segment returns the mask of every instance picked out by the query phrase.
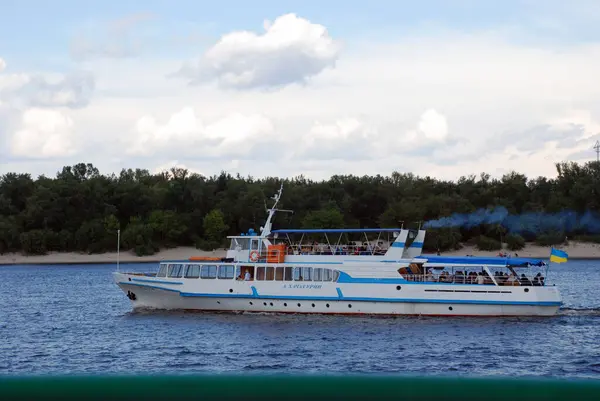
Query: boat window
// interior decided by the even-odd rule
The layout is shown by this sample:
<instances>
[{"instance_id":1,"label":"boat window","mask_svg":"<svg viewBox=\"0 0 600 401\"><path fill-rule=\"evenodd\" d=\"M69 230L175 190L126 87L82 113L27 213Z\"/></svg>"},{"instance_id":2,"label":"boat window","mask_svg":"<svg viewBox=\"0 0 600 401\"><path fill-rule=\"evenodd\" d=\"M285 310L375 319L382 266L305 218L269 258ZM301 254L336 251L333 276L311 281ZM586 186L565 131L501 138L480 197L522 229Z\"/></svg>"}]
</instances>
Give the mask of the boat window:
<instances>
[{"instance_id":1,"label":"boat window","mask_svg":"<svg viewBox=\"0 0 600 401\"><path fill-rule=\"evenodd\" d=\"M274 267L272 266L267 266L266 269L266 280L270 281L274 280Z\"/></svg>"},{"instance_id":2,"label":"boat window","mask_svg":"<svg viewBox=\"0 0 600 401\"><path fill-rule=\"evenodd\" d=\"M293 270L293 277L294 281L302 281L301 267L294 267Z\"/></svg>"},{"instance_id":3,"label":"boat window","mask_svg":"<svg viewBox=\"0 0 600 401\"><path fill-rule=\"evenodd\" d=\"M332 279L332 273L330 269L323 269L323 281L331 281Z\"/></svg>"},{"instance_id":4,"label":"boat window","mask_svg":"<svg viewBox=\"0 0 600 401\"><path fill-rule=\"evenodd\" d=\"M314 268L313 271L313 280L316 281L322 281L322 277L323 269L321 268Z\"/></svg>"},{"instance_id":5,"label":"boat window","mask_svg":"<svg viewBox=\"0 0 600 401\"><path fill-rule=\"evenodd\" d=\"M303 267L302 269L302 273L303 281L312 281L312 268L310 267Z\"/></svg>"},{"instance_id":6,"label":"boat window","mask_svg":"<svg viewBox=\"0 0 600 401\"><path fill-rule=\"evenodd\" d=\"M188 265L186 270L185 277L188 278L195 278L193 279L199 278L200 274L200 265Z\"/></svg>"},{"instance_id":7,"label":"boat window","mask_svg":"<svg viewBox=\"0 0 600 401\"><path fill-rule=\"evenodd\" d=\"M284 269L284 280L287 281L292 281L293 279L293 268L289 266L286 266Z\"/></svg>"},{"instance_id":8,"label":"boat window","mask_svg":"<svg viewBox=\"0 0 600 401\"><path fill-rule=\"evenodd\" d=\"M258 240L255 239L251 241L251 249L254 250L258 250L259 246L258 248Z\"/></svg>"},{"instance_id":9,"label":"boat window","mask_svg":"<svg viewBox=\"0 0 600 401\"><path fill-rule=\"evenodd\" d=\"M284 267L277 267L275 270L275 280L279 281L283 281L284 275Z\"/></svg>"},{"instance_id":10,"label":"boat window","mask_svg":"<svg viewBox=\"0 0 600 401\"><path fill-rule=\"evenodd\" d=\"M249 250L250 243L250 239L248 238L244 238L242 239L238 238L237 241L240 246L242 250Z\"/></svg>"},{"instance_id":11,"label":"boat window","mask_svg":"<svg viewBox=\"0 0 600 401\"><path fill-rule=\"evenodd\" d=\"M204 279L215 279L217 275L217 266L215 265L202 265L201 268L201 278Z\"/></svg>"},{"instance_id":12,"label":"boat window","mask_svg":"<svg viewBox=\"0 0 600 401\"><path fill-rule=\"evenodd\" d=\"M236 239L232 239L230 244L230 248L228 249L233 250L235 250L237 245L238 245L237 241Z\"/></svg>"},{"instance_id":13,"label":"boat window","mask_svg":"<svg viewBox=\"0 0 600 401\"><path fill-rule=\"evenodd\" d=\"M256 267L256 280L265 280L265 267L263 266L260 266Z\"/></svg>"},{"instance_id":14,"label":"boat window","mask_svg":"<svg viewBox=\"0 0 600 401\"><path fill-rule=\"evenodd\" d=\"M167 265L163 264L161 264L159 270L157 274L157 277L166 277L167 267Z\"/></svg>"},{"instance_id":15,"label":"boat window","mask_svg":"<svg viewBox=\"0 0 600 401\"><path fill-rule=\"evenodd\" d=\"M333 281L336 282L337 282L339 278L340 272L336 270L334 270L333 273Z\"/></svg>"},{"instance_id":16,"label":"boat window","mask_svg":"<svg viewBox=\"0 0 600 401\"><path fill-rule=\"evenodd\" d=\"M168 277L176 277L178 278L183 276L183 265L179 264L174 264L169 266Z\"/></svg>"},{"instance_id":17,"label":"boat window","mask_svg":"<svg viewBox=\"0 0 600 401\"><path fill-rule=\"evenodd\" d=\"M234 266L230 265L223 265L219 266L218 278L221 279L232 279L234 276Z\"/></svg>"}]
</instances>

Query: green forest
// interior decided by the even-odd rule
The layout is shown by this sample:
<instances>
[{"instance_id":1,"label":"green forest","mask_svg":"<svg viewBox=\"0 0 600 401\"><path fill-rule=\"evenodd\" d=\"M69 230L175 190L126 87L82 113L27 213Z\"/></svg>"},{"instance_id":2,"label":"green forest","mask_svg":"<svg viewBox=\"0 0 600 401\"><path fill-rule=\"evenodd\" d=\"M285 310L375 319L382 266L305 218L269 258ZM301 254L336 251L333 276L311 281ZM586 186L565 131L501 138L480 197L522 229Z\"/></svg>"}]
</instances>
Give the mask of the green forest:
<instances>
[{"instance_id":1,"label":"green forest","mask_svg":"<svg viewBox=\"0 0 600 401\"><path fill-rule=\"evenodd\" d=\"M519 250L528 240L549 246L570 239L599 242L600 225L595 216L600 210L600 162L591 162L584 164L558 163L556 178L529 178L515 171L496 179L485 173L448 181L396 172L388 176L367 176L337 175L322 181L312 181L302 176L286 179L270 177L260 179L224 174L207 177L176 168L159 174L140 169L124 169L119 174L103 175L91 164L82 163L65 167L53 178L41 176L34 180L29 174L7 173L0 178L0 253L44 254L48 252L100 253L117 250L117 230L121 229L121 250L132 250L139 255L150 255L163 248L185 245L210 250L224 245L225 236L259 229L266 219L265 201L270 202L283 181L284 191L279 207L294 210L294 214L277 214L273 228L360 228L429 226L424 251L459 249L463 243L475 243L479 249L491 250L500 249L503 242L511 250ZM495 213L499 207L513 217L465 219L467 214ZM456 213L463 214L462 220L453 218L431 223L441 217L449 217Z\"/></svg>"}]
</instances>

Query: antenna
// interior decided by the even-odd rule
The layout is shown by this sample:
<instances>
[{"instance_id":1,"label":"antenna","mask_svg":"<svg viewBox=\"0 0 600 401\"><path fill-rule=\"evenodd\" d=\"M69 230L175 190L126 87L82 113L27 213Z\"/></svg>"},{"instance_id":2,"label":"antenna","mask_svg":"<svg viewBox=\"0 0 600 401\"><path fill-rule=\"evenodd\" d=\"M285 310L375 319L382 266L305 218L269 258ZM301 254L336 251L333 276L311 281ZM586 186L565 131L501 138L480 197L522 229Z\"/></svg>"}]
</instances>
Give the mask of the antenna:
<instances>
[{"instance_id":1,"label":"antenna","mask_svg":"<svg viewBox=\"0 0 600 401\"><path fill-rule=\"evenodd\" d=\"M118 243L117 246L117 272L119 272L120 256L120 230L121 229L117 230Z\"/></svg>"},{"instance_id":2,"label":"antenna","mask_svg":"<svg viewBox=\"0 0 600 401\"><path fill-rule=\"evenodd\" d=\"M600 141L597 141L593 148L596 151L597 155L597 162L600 161Z\"/></svg>"}]
</instances>

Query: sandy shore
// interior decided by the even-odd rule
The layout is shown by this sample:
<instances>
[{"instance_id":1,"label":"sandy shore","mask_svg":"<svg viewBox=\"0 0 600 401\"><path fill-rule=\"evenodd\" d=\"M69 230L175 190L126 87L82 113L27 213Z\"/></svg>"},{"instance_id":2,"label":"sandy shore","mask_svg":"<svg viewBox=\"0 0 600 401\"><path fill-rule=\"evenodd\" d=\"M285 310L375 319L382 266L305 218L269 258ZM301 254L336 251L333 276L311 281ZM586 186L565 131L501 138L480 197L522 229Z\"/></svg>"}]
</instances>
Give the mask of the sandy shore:
<instances>
[{"instance_id":1,"label":"sandy shore","mask_svg":"<svg viewBox=\"0 0 600 401\"><path fill-rule=\"evenodd\" d=\"M600 244L577 242L571 241L568 246L556 246L556 248L565 251L569 255L569 259L600 259ZM505 250L504 252L513 257L516 253L518 257L524 257L545 259L549 258L551 248L528 244L525 248L519 251L513 251ZM463 246L463 248L457 251L447 252L443 252L442 255L451 256L463 256L467 255L480 256L497 256L499 251L481 251L473 246Z\"/></svg>"},{"instance_id":2,"label":"sandy shore","mask_svg":"<svg viewBox=\"0 0 600 401\"><path fill-rule=\"evenodd\" d=\"M19 254L8 254L0 255L0 265L23 264L77 264L100 263L117 263L117 252L112 253L96 254L91 255L75 253L52 253L41 256L26 256ZM160 251L154 255L141 257L129 252L120 252L120 263L152 262L167 261L171 260L176 261L187 260L193 256L205 256L224 257L227 250L223 249L208 252L199 250L192 247L179 247ZM570 242L568 246L559 247L568 253L570 259L600 259L600 244ZM522 250L516 252L519 257L548 258L550 253L550 247L542 247L534 245L528 245ZM467 255L482 256L497 256L498 251L490 252L480 251L471 246L464 246L461 250L449 252L442 252L443 256L463 256ZM507 251L510 255L514 256L515 252Z\"/></svg>"},{"instance_id":3,"label":"sandy shore","mask_svg":"<svg viewBox=\"0 0 600 401\"><path fill-rule=\"evenodd\" d=\"M69 253L50 253L46 255L36 256L26 256L19 254L8 254L0 255L0 265L13 264L86 264L116 263L118 258L117 252L111 252L109 253L87 255L89 254ZM177 247L163 250L153 255L139 257L130 252L121 252L119 256L120 263L156 262L173 260L176 261L187 260L193 256L206 256L223 257L226 253L226 249L217 250L213 252L202 251L192 247Z\"/></svg>"}]
</instances>

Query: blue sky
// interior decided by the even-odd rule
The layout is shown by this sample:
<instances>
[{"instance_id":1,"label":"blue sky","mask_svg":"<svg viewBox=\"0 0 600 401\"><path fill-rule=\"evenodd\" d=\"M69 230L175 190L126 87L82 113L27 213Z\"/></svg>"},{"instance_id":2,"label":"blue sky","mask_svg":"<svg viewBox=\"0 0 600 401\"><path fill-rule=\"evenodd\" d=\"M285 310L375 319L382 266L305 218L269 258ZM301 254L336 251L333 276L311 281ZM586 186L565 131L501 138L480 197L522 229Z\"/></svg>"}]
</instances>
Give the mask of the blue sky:
<instances>
[{"instance_id":1,"label":"blue sky","mask_svg":"<svg viewBox=\"0 0 600 401\"><path fill-rule=\"evenodd\" d=\"M300 1L259 0L250 2L239 0L225 0L214 2L154 0L102 2L94 1L58 0L50 2L41 0L9 0L3 2L0 18L0 50L5 58L13 59L12 66L22 68L40 68L68 56L70 43L78 36L92 38L107 35L111 23L136 15L147 14L152 17L132 25L131 36L155 40L171 36L195 34L216 38L229 31L243 29L259 29L263 18L273 19L288 12L294 12L312 21L317 21L327 27L332 35L348 39L391 37L442 30L449 30L470 33L481 31L514 30L512 40L525 42L578 43L597 41L600 37L600 2L586 0L560 1L510 0L506 1L446 0L400 1L363 0L325 1L310 0Z\"/></svg>"},{"instance_id":2,"label":"blue sky","mask_svg":"<svg viewBox=\"0 0 600 401\"><path fill-rule=\"evenodd\" d=\"M388 174L395 170L452 178L484 171L498 175L514 169L533 175L553 175L555 161L584 159L600 131L600 0L417 1L325 1L225 0L214 2L152 0L108 2L5 0L0 8L0 158L0 173L11 170L52 173L64 165L82 161L95 163L104 171L116 171L124 167L142 167L154 170L178 164L208 175L224 170L245 175L298 175L322 178L334 174ZM277 29L263 28L265 19L277 25Z\"/></svg>"}]
</instances>

